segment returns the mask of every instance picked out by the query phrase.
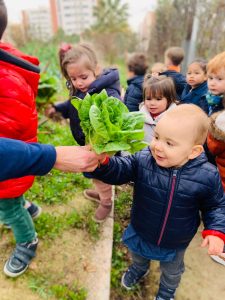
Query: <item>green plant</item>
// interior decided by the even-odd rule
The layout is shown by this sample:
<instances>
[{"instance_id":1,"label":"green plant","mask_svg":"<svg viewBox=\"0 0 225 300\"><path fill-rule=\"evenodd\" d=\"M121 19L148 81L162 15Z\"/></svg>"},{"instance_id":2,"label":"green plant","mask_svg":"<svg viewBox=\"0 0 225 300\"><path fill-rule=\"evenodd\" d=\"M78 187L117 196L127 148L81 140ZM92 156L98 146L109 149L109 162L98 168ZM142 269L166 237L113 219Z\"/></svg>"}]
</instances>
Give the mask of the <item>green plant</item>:
<instances>
[{"instance_id":1,"label":"green plant","mask_svg":"<svg viewBox=\"0 0 225 300\"><path fill-rule=\"evenodd\" d=\"M41 298L46 299L52 299L52 296L59 300L85 300L87 296L87 291L82 287L78 287L77 283L74 282L72 285L64 284L60 284L56 283L59 279L54 277L52 274L37 274L36 272L35 276L30 274L31 275L27 275L29 280L29 288L39 295Z\"/></svg>"},{"instance_id":2,"label":"green plant","mask_svg":"<svg viewBox=\"0 0 225 300\"><path fill-rule=\"evenodd\" d=\"M58 235L62 233L62 232L67 226L65 219L65 215L61 215L51 214L43 212L39 218L35 221L35 228L38 233L39 238L48 239L53 239L57 237Z\"/></svg>"},{"instance_id":3,"label":"green plant","mask_svg":"<svg viewBox=\"0 0 225 300\"><path fill-rule=\"evenodd\" d=\"M75 210L68 215L67 218L67 222L70 226L75 228L86 229L90 235L92 239L96 240L99 239L99 235L100 233L99 228L100 228L98 223L95 222L92 218L93 214L93 210L91 209L86 209L80 214L78 214Z\"/></svg>"},{"instance_id":4,"label":"green plant","mask_svg":"<svg viewBox=\"0 0 225 300\"><path fill-rule=\"evenodd\" d=\"M95 152L99 154L103 152L113 154L121 150L126 150L133 153L147 146L147 143L143 142L144 134L143 126L144 124L144 115L139 112L129 112L126 106L121 101L116 98L108 96L104 89L101 93L92 95L87 94L84 99L74 98L71 102L78 111L79 117L81 121L80 124L85 135L86 143L91 145Z\"/></svg>"},{"instance_id":5,"label":"green plant","mask_svg":"<svg viewBox=\"0 0 225 300\"><path fill-rule=\"evenodd\" d=\"M57 77L46 72L45 73L41 73L39 82L38 91L38 95L36 99L36 102L38 106L51 102L51 97L57 92L59 85L59 80Z\"/></svg>"},{"instance_id":6,"label":"green plant","mask_svg":"<svg viewBox=\"0 0 225 300\"><path fill-rule=\"evenodd\" d=\"M71 288L67 285L66 284L62 285L57 284L52 286L51 289L52 292L57 299L64 300L85 300L87 296L87 291L83 288L79 288L78 289L77 284L73 284Z\"/></svg>"}]
</instances>

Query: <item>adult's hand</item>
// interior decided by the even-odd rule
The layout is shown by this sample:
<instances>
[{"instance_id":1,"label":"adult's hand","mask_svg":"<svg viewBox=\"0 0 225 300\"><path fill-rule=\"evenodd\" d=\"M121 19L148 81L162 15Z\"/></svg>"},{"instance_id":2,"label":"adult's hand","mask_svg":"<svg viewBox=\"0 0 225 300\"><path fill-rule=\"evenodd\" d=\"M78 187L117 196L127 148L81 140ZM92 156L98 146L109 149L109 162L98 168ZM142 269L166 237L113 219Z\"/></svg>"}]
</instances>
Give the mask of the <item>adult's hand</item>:
<instances>
[{"instance_id":1,"label":"adult's hand","mask_svg":"<svg viewBox=\"0 0 225 300\"><path fill-rule=\"evenodd\" d=\"M98 155L92 151L90 146L59 146L55 148L56 150L56 162L54 166L57 169L66 172L90 172L94 170L98 167L99 163L104 157L106 155Z\"/></svg>"}]
</instances>

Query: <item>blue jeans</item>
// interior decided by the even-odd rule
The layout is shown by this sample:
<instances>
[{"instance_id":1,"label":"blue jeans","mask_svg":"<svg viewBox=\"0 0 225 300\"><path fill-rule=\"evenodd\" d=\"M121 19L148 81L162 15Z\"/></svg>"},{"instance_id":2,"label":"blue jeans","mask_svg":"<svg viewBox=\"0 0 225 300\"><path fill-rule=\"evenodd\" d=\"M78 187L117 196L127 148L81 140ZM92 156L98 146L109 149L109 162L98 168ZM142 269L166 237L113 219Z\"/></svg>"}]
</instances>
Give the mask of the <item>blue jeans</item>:
<instances>
[{"instance_id":1,"label":"blue jeans","mask_svg":"<svg viewBox=\"0 0 225 300\"><path fill-rule=\"evenodd\" d=\"M160 272L161 270L160 283L158 293L157 295L162 297L164 299L168 299L173 298L176 290L179 285L181 278L182 274L183 274L185 269L184 262L184 256L186 249L181 249L183 250L177 250L176 256L175 257L173 261L169 262L160 262ZM138 268L142 271L147 271L150 266L151 260L145 258L136 254L133 252L131 252L133 262L136 266Z\"/></svg>"},{"instance_id":2,"label":"blue jeans","mask_svg":"<svg viewBox=\"0 0 225 300\"><path fill-rule=\"evenodd\" d=\"M11 198L0 198L0 220L1 222L11 226L13 232L15 237L16 243L21 243L30 242L34 240L36 235L34 225L31 217L29 213L24 207L24 200L23 196L19 196L21 197Z\"/></svg>"}]
</instances>

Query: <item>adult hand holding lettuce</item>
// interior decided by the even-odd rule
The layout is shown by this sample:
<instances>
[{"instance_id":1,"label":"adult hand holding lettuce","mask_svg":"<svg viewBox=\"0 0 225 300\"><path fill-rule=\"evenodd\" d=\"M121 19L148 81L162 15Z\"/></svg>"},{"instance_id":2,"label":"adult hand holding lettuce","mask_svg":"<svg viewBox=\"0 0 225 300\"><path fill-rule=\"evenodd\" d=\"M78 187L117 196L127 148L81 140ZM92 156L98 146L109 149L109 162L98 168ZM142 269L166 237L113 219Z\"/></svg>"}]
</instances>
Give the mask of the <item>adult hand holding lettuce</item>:
<instances>
[{"instance_id":1,"label":"adult hand holding lettuce","mask_svg":"<svg viewBox=\"0 0 225 300\"><path fill-rule=\"evenodd\" d=\"M72 99L71 104L77 109L80 120L80 124L85 135L85 143L90 144L92 148L97 154L106 153L110 156L121 150L127 151L133 154L149 145L143 141L144 135L143 127L144 125L144 115L139 112L130 112L122 102L116 98L108 96L105 90L100 93L91 95L87 94L83 100L76 98Z\"/></svg>"}]
</instances>

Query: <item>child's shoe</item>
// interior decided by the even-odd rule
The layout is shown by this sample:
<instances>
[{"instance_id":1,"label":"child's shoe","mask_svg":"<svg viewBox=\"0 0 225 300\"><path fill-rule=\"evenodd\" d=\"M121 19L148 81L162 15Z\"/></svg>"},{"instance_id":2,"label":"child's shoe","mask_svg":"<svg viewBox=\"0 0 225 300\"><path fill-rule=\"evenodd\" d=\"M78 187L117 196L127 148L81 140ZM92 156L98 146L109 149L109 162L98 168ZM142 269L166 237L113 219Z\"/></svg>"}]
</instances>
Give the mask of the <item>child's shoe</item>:
<instances>
[{"instance_id":1,"label":"child's shoe","mask_svg":"<svg viewBox=\"0 0 225 300\"><path fill-rule=\"evenodd\" d=\"M30 202L26 200L25 205L24 207L26 208L30 215L31 215L32 219L35 219L39 217L42 211L41 207L37 205L32 202Z\"/></svg>"},{"instance_id":2,"label":"child's shoe","mask_svg":"<svg viewBox=\"0 0 225 300\"><path fill-rule=\"evenodd\" d=\"M92 189L85 189L83 192L84 197L89 200L91 200L95 202L100 203L100 198L99 194L96 190Z\"/></svg>"},{"instance_id":3,"label":"child's shoe","mask_svg":"<svg viewBox=\"0 0 225 300\"><path fill-rule=\"evenodd\" d=\"M174 300L174 298L163 298L159 296L158 296L153 299L155 300Z\"/></svg>"},{"instance_id":4,"label":"child's shoe","mask_svg":"<svg viewBox=\"0 0 225 300\"><path fill-rule=\"evenodd\" d=\"M215 261L225 266L225 253L224 253L220 255L210 255L211 258Z\"/></svg>"},{"instance_id":5,"label":"child's shoe","mask_svg":"<svg viewBox=\"0 0 225 300\"><path fill-rule=\"evenodd\" d=\"M150 270L144 271L138 269L133 263L123 275L121 281L121 285L128 290L132 289L132 287L138 283L141 279L148 275L149 271Z\"/></svg>"},{"instance_id":6,"label":"child's shoe","mask_svg":"<svg viewBox=\"0 0 225 300\"><path fill-rule=\"evenodd\" d=\"M106 219L109 215L112 209L112 203L106 204L100 203L97 209L93 218L96 222L101 223L106 220Z\"/></svg>"},{"instance_id":7,"label":"child's shoe","mask_svg":"<svg viewBox=\"0 0 225 300\"><path fill-rule=\"evenodd\" d=\"M7 276L12 277L16 277L24 273L28 267L32 259L34 258L38 243L37 237L34 241L25 243L16 244L16 247L14 251L10 257L6 262L4 268L4 272Z\"/></svg>"}]
</instances>

